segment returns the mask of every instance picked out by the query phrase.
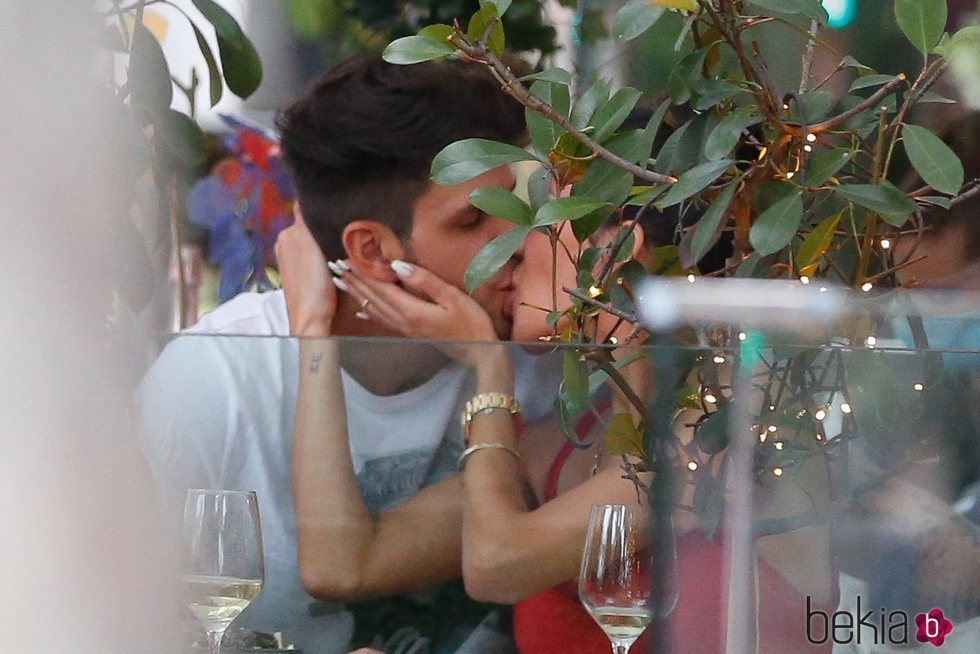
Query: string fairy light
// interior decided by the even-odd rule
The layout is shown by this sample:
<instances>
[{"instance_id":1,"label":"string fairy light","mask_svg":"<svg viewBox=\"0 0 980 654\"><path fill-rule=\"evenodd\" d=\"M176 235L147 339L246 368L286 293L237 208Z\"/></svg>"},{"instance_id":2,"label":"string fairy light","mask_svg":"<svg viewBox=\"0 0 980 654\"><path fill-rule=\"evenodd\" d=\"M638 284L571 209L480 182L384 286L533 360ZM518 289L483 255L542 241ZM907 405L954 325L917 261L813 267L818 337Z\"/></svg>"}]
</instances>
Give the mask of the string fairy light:
<instances>
[{"instance_id":1,"label":"string fairy light","mask_svg":"<svg viewBox=\"0 0 980 654\"><path fill-rule=\"evenodd\" d=\"M779 467L777 467L773 469L773 475L777 477L781 477L783 474L783 469Z\"/></svg>"},{"instance_id":2,"label":"string fairy light","mask_svg":"<svg viewBox=\"0 0 980 654\"><path fill-rule=\"evenodd\" d=\"M697 470L699 466L697 462L692 460L692 461L688 462L687 467L692 472Z\"/></svg>"},{"instance_id":3,"label":"string fairy light","mask_svg":"<svg viewBox=\"0 0 980 654\"><path fill-rule=\"evenodd\" d=\"M885 250L890 249L891 245L891 241L889 239L885 238L880 241L880 244L881 248Z\"/></svg>"},{"instance_id":4,"label":"string fairy light","mask_svg":"<svg viewBox=\"0 0 980 654\"><path fill-rule=\"evenodd\" d=\"M851 406L846 402L845 402L841 404L841 411L845 414L851 414L852 410Z\"/></svg>"},{"instance_id":5,"label":"string fairy light","mask_svg":"<svg viewBox=\"0 0 980 654\"><path fill-rule=\"evenodd\" d=\"M861 286L861 290L864 292L868 292L872 290L874 285L870 282L866 282Z\"/></svg>"},{"instance_id":6,"label":"string fairy light","mask_svg":"<svg viewBox=\"0 0 980 654\"><path fill-rule=\"evenodd\" d=\"M807 275L804 275L800 276L800 281L803 285L807 285L810 283L810 279Z\"/></svg>"},{"instance_id":7,"label":"string fairy light","mask_svg":"<svg viewBox=\"0 0 980 654\"><path fill-rule=\"evenodd\" d=\"M717 399L713 394L709 392L704 395L704 401L709 404L715 404L717 403Z\"/></svg>"},{"instance_id":8,"label":"string fairy light","mask_svg":"<svg viewBox=\"0 0 980 654\"><path fill-rule=\"evenodd\" d=\"M720 355L715 355L713 358L713 362L716 364L722 364L726 362L726 358L722 355L718 354Z\"/></svg>"},{"instance_id":9,"label":"string fairy light","mask_svg":"<svg viewBox=\"0 0 980 654\"><path fill-rule=\"evenodd\" d=\"M918 382L913 385L913 389L920 392L924 390L924 385Z\"/></svg>"},{"instance_id":10,"label":"string fairy light","mask_svg":"<svg viewBox=\"0 0 980 654\"><path fill-rule=\"evenodd\" d=\"M825 408L820 408L814 413L814 417L819 421L821 421L825 419L827 415Z\"/></svg>"}]
</instances>

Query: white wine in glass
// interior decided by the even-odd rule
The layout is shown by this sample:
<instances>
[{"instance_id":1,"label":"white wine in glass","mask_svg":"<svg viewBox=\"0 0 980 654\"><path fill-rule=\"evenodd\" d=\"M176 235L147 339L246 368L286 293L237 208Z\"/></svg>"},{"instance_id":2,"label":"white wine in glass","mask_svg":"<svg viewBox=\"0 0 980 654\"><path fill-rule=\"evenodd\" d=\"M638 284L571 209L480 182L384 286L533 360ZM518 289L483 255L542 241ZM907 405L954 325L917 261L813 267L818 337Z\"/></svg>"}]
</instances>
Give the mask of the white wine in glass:
<instances>
[{"instance_id":1,"label":"white wine in glass","mask_svg":"<svg viewBox=\"0 0 980 654\"><path fill-rule=\"evenodd\" d=\"M254 491L188 490L185 506L183 526L184 540L182 581L185 587L188 608L204 627L208 637L210 654L219 654L221 638L229 625L261 591L264 575L263 552L257 500Z\"/></svg>"},{"instance_id":2,"label":"white wine in glass","mask_svg":"<svg viewBox=\"0 0 980 654\"><path fill-rule=\"evenodd\" d=\"M594 505L591 512L579 581L579 594L581 602L610 639L613 654L627 654L630 648L652 621L654 612L652 606L652 557L649 550L638 537L641 530L634 524L631 511L625 505Z\"/></svg>"}]
</instances>

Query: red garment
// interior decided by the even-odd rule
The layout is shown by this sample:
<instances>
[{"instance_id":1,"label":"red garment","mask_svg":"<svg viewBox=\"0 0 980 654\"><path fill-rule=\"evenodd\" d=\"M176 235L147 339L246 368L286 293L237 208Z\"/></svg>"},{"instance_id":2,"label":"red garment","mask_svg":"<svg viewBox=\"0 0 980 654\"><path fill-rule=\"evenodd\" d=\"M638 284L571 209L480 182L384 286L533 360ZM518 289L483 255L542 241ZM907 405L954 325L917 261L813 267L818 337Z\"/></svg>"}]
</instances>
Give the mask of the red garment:
<instances>
[{"instance_id":1,"label":"red garment","mask_svg":"<svg viewBox=\"0 0 980 654\"><path fill-rule=\"evenodd\" d=\"M723 569L724 549L720 543L708 541L700 531L695 530L679 538L677 545L677 560L680 588L678 602L666 625L671 631L669 654L720 654L724 652L723 634L726 617L723 606L725 593ZM520 654L610 654L610 644L605 634L579 602L575 583L568 582L523 600L514 607L514 633ZM805 654L831 651L831 643L822 646L810 645L807 640L806 599L771 567L761 560L758 564L761 614L759 618L760 653L765 654ZM635 654L646 653L651 627L632 648ZM836 609L821 606L820 609L831 613Z\"/></svg>"}]
</instances>

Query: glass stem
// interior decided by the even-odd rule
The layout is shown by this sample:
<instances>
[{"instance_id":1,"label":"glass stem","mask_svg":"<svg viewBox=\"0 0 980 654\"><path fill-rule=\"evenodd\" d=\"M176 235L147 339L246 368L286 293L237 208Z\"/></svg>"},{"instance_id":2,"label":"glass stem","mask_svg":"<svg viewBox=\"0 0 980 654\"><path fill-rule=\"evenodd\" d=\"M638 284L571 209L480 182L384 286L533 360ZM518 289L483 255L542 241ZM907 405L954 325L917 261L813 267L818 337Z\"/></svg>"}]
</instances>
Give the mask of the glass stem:
<instances>
[{"instance_id":1,"label":"glass stem","mask_svg":"<svg viewBox=\"0 0 980 654\"><path fill-rule=\"evenodd\" d=\"M611 640L613 654L629 654L630 649L633 642L633 640Z\"/></svg>"},{"instance_id":2,"label":"glass stem","mask_svg":"<svg viewBox=\"0 0 980 654\"><path fill-rule=\"evenodd\" d=\"M215 631L207 630L207 634L209 650L209 654L220 654L221 644L222 639L225 629Z\"/></svg>"}]
</instances>

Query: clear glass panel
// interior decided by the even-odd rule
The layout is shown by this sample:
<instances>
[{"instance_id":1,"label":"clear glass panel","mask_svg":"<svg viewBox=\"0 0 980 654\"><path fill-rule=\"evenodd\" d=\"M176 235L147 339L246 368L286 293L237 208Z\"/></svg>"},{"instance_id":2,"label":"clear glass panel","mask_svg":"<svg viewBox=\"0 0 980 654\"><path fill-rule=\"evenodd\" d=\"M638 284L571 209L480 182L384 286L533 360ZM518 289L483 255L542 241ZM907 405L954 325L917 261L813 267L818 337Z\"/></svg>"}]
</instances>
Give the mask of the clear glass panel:
<instances>
[{"instance_id":1,"label":"clear glass panel","mask_svg":"<svg viewBox=\"0 0 980 654\"><path fill-rule=\"evenodd\" d=\"M677 600L636 643L633 652L753 652L830 651L835 638L846 653L904 639L916 646L917 616L930 632L952 622L946 648L980 645L978 517L980 326L967 299L947 297L913 305L922 321L904 317L909 308L844 304L822 327L811 317L786 325L688 321L640 345L486 344L345 338L321 341L249 336L184 335L173 339L150 369L136 398L141 447L152 468L166 516L177 526L186 488L254 490L258 495L266 560L264 589L236 623L264 633L282 631L285 641L308 651L341 651L351 645L384 644L452 652L470 637L470 651L489 651L513 634L526 652L575 641L608 652L608 640L578 602L576 582L592 504L631 504L648 513L651 527L637 547L650 547L664 564L654 571L654 590ZM504 407L476 413L469 425L471 447L460 474L458 459L467 450L459 417L477 391L507 390L497 364L509 358L513 367L513 392L522 407L523 424L510 420ZM292 472L300 374L339 378L345 405L338 413L330 384L304 384L303 485ZM516 603L512 628L500 611L479 602ZM846 343L859 324L876 340ZM920 323L931 347L915 347ZM477 364L480 376L453 358Z\"/></svg>"}]
</instances>

